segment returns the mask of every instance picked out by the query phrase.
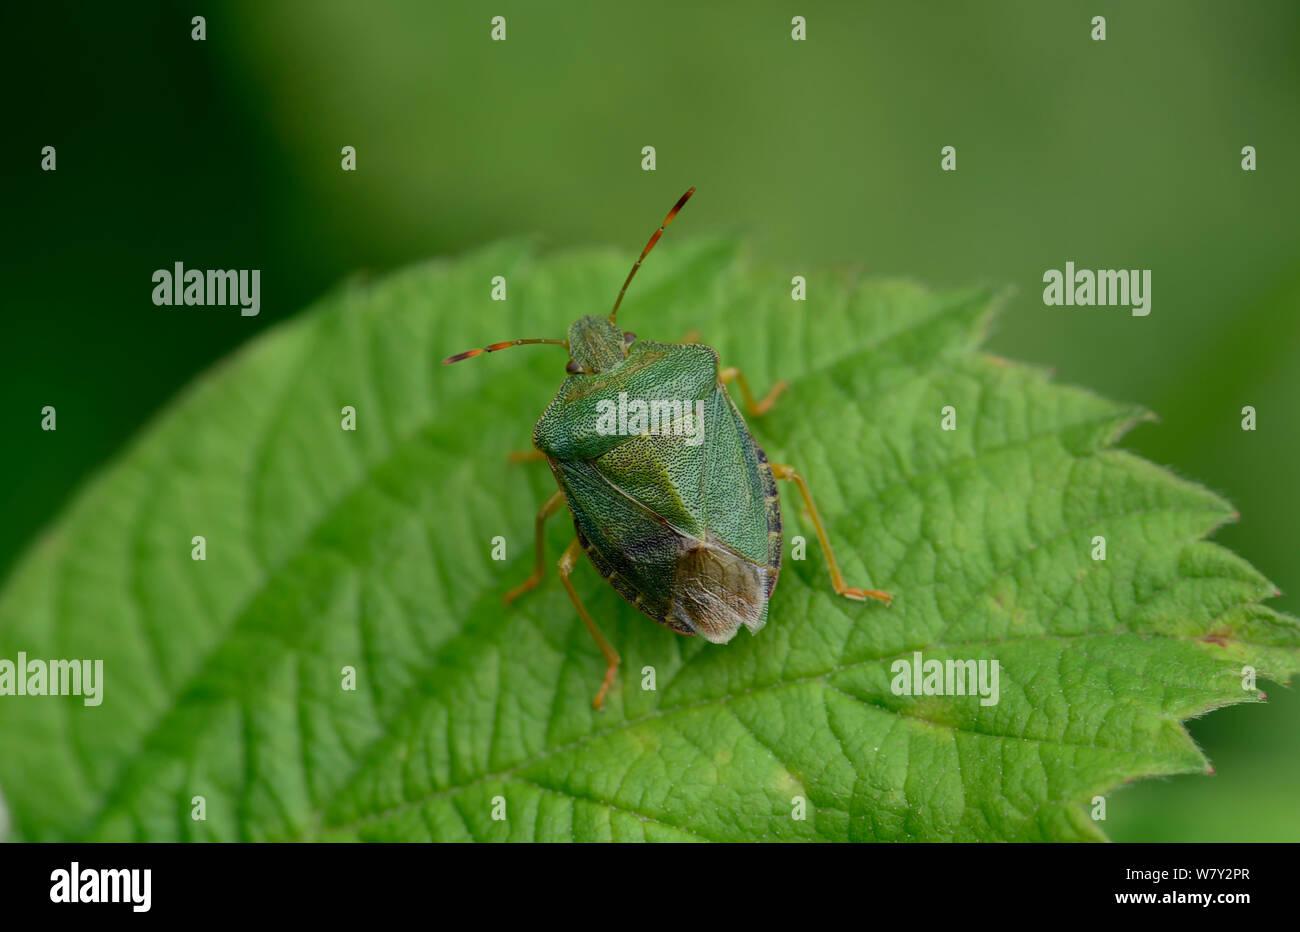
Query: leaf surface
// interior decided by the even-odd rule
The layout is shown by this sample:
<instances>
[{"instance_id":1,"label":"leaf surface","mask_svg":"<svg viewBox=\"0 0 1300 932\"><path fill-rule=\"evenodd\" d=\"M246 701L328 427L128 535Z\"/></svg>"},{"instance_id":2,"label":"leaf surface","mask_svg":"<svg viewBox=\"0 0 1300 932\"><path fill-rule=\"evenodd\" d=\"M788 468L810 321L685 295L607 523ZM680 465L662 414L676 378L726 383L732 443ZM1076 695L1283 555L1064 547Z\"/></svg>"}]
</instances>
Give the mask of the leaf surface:
<instances>
[{"instance_id":1,"label":"leaf surface","mask_svg":"<svg viewBox=\"0 0 1300 932\"><path fill-rule=\"evenodd\" d=\"M1243 560L1204 538L1235 513L1221 497L1111 446L1144 412L1049 382L1045 373L978 352L997 300L988 289L936 294L903 282L857 282L835 272L811 276L807 303L792 303L785 278L749 267L731 242L678 242L658 250L627 298L619 322L647 338L675 340L694 328L762 392L779 377L792 385L771 413L750 425L773 461L792 463L808 478L849 582L895 592L893 608L847 601L831 592L824 558L798 496L785 487L786 559L766 629L721 647L679 637L638 615L584 562L574 583L625 661L603 712L589 707L604 666L554 575L508 610L500 596L531 570L533 515L555 485L544 465L508 464L563 376L564 355L554 347L527 347L446 368L438 360L455 351L515 337L561 337L572 317L605 311L627 269L621 252L576 252L538 258L526 243L505 242L458 260L417 266L374 284L351 283L197 380L85 490L21 562L0 593L0 658L103 658L104 704L88 708L77 698L0 697L0 786L15 839L280 840L1086 840L1104 837L1086 812L1090 800L1133 778L1207 768L1180 720L1260 695L1243 687L1243 665L1283 680L1300 664L1300 626L1261 604L1275 588ZM999 697L896 695L893 664L923 658L999 661ZM548 566L573 537L567 515L549 524ZM492 276L507 276L509 301L489 301ZM340 430L342 406L356 406L358 430ZM808 539L806 560L789 559L794 535ZM193 536L206 538L207 560L191 560ZM490 558L495 536L507 540L507 561ZM194 796L206 800L206 821L191 819ZM955 408L956 430L940 429L946 405ZM355 668L357 689L342 690L343 668ZM1106 560L1092 559L1097 536L1106 538Z\"/></svg>"}]
</instances>

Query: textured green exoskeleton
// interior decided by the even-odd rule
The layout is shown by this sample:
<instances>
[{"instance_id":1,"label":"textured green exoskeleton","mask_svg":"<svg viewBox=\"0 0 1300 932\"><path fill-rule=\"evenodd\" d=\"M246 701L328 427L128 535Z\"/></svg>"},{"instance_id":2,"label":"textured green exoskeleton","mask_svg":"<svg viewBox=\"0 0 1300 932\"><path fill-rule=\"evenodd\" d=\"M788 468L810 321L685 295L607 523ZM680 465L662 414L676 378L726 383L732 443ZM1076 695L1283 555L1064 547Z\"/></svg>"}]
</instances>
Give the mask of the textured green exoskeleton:
<instances>
[{"instance_id":1,"label":"textured green exoskeleton","mask_svg":"<svg viewBox=\"0 0 1300 932\"><path fill-rule=\"evenodd\" d=\"M637 341L624 350L622 334L607 319L590 317L577 321L569 331L572 357L585 363L613 347L619 358L602 371L568 376L532 433L534 445L545 454L574 516L579 544L617 591L652 619L686 635L698 634L715 643L727 642L742 624L754 632L763 626L781 562L781 515L773 472L719 379L719 358L711 347ZM669 430L635 436L597 433L599 402L617 405L621 393L623 398L680 402L682 411L701 412L703 431L673 432L686 416L670 422Z\"/></svg>"},{"instance_id":2,"label":"textured green exoskeleton","mask_svg":"<svg viewBox=\"0 0 1300 932\"><path fill-rule=\"evenodd\" d=\"M742 625L754 633L764 626L781 565L782 521L776 480L792 480L798 485L824 550L835 591L849 598L891 600L887 593L846 586L805 481L792 467L769 463L725 386L737 380L751 415L763 414L785 386L780 382L762 402L756 402L739 370L722 367L715 349L691 342L673 344L640 340L616 326L617 309L636 270L695 188L677 202L633 266L608 317L584 316L571 324L566 340L516 340L467 351L443 361L449 363L528 342L566 345L569 352L568 376L534 428L532 443L549 464L561 489L543 505L536 523L536 560L533 574L504 597L509 602L538 583L544 575L544 521L566 504L574 519L576 538L559 561L561 580L606 659L606 676L593 704L599 709L620 661L581 602L569 578L582 550L613 587L645 615L681 634L725 644Z\"/></svg>"}]
</instances>

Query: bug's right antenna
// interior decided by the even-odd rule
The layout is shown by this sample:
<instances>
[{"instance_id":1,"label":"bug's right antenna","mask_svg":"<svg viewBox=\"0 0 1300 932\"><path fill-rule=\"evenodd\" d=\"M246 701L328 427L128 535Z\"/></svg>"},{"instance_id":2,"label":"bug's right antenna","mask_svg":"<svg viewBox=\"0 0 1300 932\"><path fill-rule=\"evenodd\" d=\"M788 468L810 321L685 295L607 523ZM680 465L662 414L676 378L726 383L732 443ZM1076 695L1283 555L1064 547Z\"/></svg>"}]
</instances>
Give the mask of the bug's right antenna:
<instances>
[{"instance_id":1,"label":"bug's right antenna","mask_svg":"<svg viewBox=\"0 0 1300 932\"><path fill-rule=\"evenodd\" d=\"M471 349L446 358L442 360L444 365L448 365L485 354L495 352L518 345L543 344L561 345L568 348L568 340L542 339L517 339L492 344L486 347Z\"/></svg>"},{"instance_id":2,"label":"bug's right antenna","mask_svg":"<svg viewBox=\"0 0 1300 932\"><path fill-rule=\"evenodd\" d=\"M651 237L630 271L621 289L609 316L610 322L615 322L617 313L625 292L637 271L648 254L655 245L666 228L695 191L695 187L693 186L685 192L669 212L659 228Z\"/></svg>"}]
</instances>

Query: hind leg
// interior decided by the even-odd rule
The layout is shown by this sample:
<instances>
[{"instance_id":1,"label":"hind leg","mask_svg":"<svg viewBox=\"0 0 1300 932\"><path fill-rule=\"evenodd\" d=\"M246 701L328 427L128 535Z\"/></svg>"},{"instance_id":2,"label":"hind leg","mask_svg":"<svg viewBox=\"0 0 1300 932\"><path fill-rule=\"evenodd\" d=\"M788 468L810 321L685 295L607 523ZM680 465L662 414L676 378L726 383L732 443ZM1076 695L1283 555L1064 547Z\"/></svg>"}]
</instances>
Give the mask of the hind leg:
<instances>
[{"instance_id":1,"label":"hind leg","mask_svg":"<svg viewBox=\"0 0 1300 932\"><path fill-rule=\"evenodd\" d=\"M613 681L621 661L620 656L605 638L581 601L569 577L575 567L582 551L579 541L577 537L565 550L559 562L559 571L561 580L580 617L606 660L607 666L603 682L593 701L594 708L598 709L602 707L606 693Z\"/></svg>"}]
</instances>

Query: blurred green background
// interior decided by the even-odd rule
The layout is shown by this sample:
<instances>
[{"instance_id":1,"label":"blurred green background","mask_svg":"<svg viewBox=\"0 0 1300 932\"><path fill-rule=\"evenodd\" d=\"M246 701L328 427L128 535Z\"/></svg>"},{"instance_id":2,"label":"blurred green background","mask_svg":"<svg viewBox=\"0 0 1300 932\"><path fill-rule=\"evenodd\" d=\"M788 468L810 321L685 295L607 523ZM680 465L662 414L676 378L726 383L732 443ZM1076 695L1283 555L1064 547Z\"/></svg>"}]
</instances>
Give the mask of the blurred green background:
<instances>
[{"instance_id":1,"label":"blurred green background","mask_svg":"<svg viewBox=\"0 0 1300 932\"><path fill-rule=\"evenodd\" d=\"M1300 516L1294 465L1300 444L1300 240L1295 233L1300 197L1300 5L1295 0L1228 2L736 3L278 2L37 6L6 10L6 137L3 152L4 315L0 357L0 574L91 474L197 372L358 270L376 272L516 234L540 233L544 245L617 244L632 257L672 201L691 183L700 191L671 237L733 232L749 237L754 255L788 277L831 262L942 286L1007 282L1019 289L989 342L992 352L1056 367L1059 379L1155 409L1161 423L1138 428L1125 445L1230 497L1244 518L1217 535L1284 588L1277 607L1300 612L1293 539ZM1190 725L1219 775L1143 782L1112 795L1107 830L1118 840L1300 840L1300 698L1266 683L1269 704L1223 710ZM248 319L229 308L174 310L151 305L151 273L178 260L193 268L262 268L262 314ZM1141 319L1111 308L1044 308L1041 274L1070 260L1080 267L1152 269L1152 315ZM484 340L540 335L501 307L481 314ZM58 432L39 431L40 408L57 405ZM507 17L507 42L489 42L491 16ZM957 147L958 172L938 170L943 145ZM38 170L43 145L57 146L57 172ZM358 172L340 171L341 146L356 146ZM1242 405L1258 408L1258 431L1240 431ZM1259 171L1241 171L1241 146L1257 147ZM807 18L808 41L790 41L792 15ZM1107 41L1090 41L1092 16L1107 16ZM642 146L657 147L657 172L640 170ZM191 41L191 16L206 16L207 41Z\"/></svg>"}]
</instances>

